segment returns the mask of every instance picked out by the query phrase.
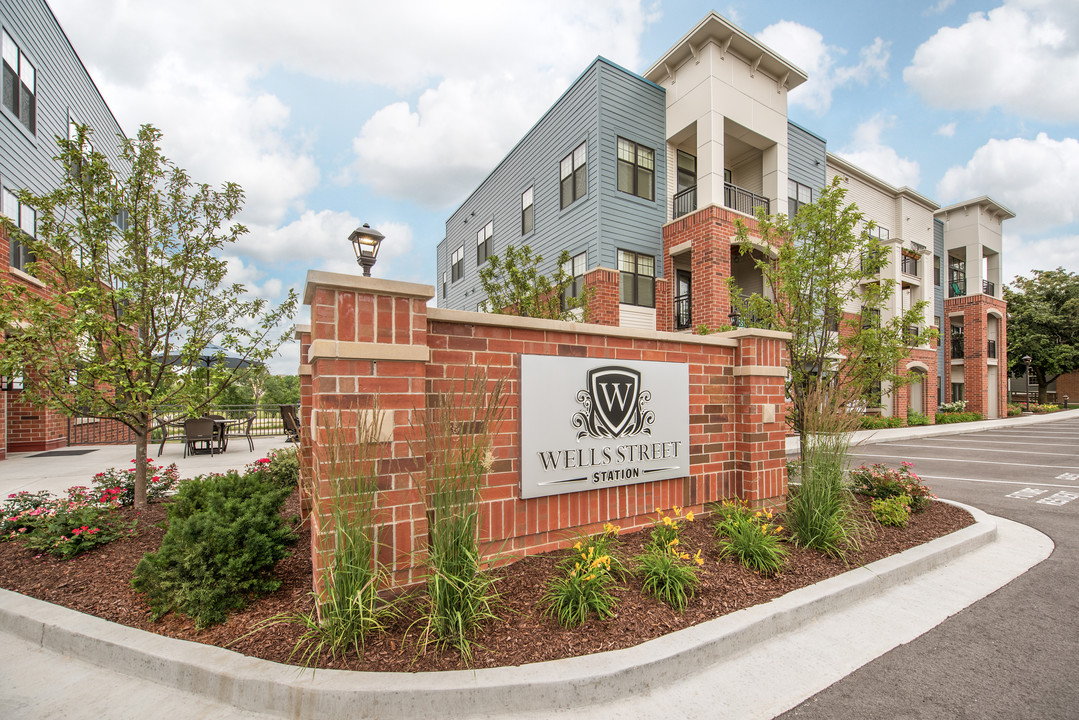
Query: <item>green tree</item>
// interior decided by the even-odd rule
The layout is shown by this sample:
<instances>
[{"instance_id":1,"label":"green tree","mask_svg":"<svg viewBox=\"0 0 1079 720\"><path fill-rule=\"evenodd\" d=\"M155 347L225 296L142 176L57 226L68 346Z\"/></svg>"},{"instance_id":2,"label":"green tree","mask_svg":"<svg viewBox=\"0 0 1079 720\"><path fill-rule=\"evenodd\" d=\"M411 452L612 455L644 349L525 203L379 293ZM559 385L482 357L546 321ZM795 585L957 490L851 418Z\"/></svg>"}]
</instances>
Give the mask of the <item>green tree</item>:
<instances>
[{"instance_id":1,"label":"green tree","mask_svg":"<svg viewBox=\"0 0 1079 720\"><path fill-rule=\"evenodd\" d=\"M538 271L543 256L533 253L527 244L517 248L510 244L503 257L492 255L480 270L479 275L486 298L485 305L488 312L538 318L587 322L590 315L590 303L593 293L591 287L577 286L583 282L566 272L566 267L571 260L567 250L561 253L552 278Z\"/></svg>"},{"instance_id":2,"label":"green tree","mask_svg":"<svg viewBox=\"0 0 1079 720\"><path fill-rule=\"evenodd\" d=\"M269 375L265 378L264 389L259 401L263 406L275 407L284 404L298 404L300 400L300 379L298 375Z\"/></svg>"},{"instance_id":3,"label":"green tree","mask_svg":"<svg viewBox=\"0 0 1079 720\"><path fill-rule=\"evenodd\" d=\"M846 191L835 181L821 191L817 201L801 208L795 217L758 215L758 232L766 247L773 248L755 261L775 302L755 294L743 299L740 290L731 282L732 304L750 326L779 328L792 334L787 343L790 366L787 394L791 402L789 421L804 442L806 434L817 430L809 425L823 414L813 404L837 407L861 399L879 403L878 390L885 382L897 389L910 380L909 374L900 370L900 362L908 355L907 328L917 326L920 338L935 337L935 329L924 330L925 300L898 315L882 321L882 313L895 289L894 283L880 280L879 272L889 264L887 249L874 234L875 224L866 220L855 204L844 204ZM739 221L737 237L743 256L754 248L747 227Z\"/></svg>"},{"instance_id":4,"label":"green tree","mask_svg":"<svg viewBox=\"0 0 1079 720\"><path fill-rule=\"evenodd\" d=\"M1037 382L1039 403L1046 403L1047 386L1061 375L1079 369L1079 275L1058 268L1054 270L1034 270L1032 278L1016 277L1012 284L1004 287L1004 297L1008 304L1007 349L1012 374L1022 377L1027 369L1021 357L1029 355L1032 359L1031 372Z\"/></svg>"},{"instance_id":5,"label":"green tree","mask_svg":"<svg viewBox=\"0 0 1079 720\"><path fill-rule=\"evenodd\" d=\"M28 399L78 415L119 421L131 429L136 436L136 506L146 505L146 447L162 406L178 406L191 415L204 411L227 387L263 364L292 333L287 325L297 305L294 292L277 308L249 296L242 284L225 284L226 263L219 255L247 229L231 222L244 204L241 187L229 182L219 190L192 182L187 173L163 157L160 131L143 125L135 139L121 138L121 168L112 168L104 155L91 149L88 129L81 127L75 140L58 139L64 181L58 189L41 197L22 191L19 199L38 210L38 237L19 236L36 258L29 269L50 288L44 295L12 283L0 283L0 326L6 338L0 345L0 371L25 375ZM247 359L253 366L231 373L214 373L208 394L205 372L198 372L200 351L211 341ZM18 232L10 222L4 222L9 235Z\"/></svg>"}]
</instances>

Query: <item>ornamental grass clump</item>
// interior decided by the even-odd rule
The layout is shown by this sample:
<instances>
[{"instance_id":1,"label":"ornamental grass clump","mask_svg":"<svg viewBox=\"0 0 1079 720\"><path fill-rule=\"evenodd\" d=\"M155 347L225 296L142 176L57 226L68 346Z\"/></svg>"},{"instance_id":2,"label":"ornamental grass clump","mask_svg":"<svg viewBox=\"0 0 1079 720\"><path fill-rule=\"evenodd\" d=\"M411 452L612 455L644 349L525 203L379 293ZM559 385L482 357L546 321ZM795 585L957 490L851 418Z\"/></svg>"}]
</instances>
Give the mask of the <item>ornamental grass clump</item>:
<instances>
[{"instance_id":1,"label":"ornamental grass clump","mask_svg":"<svg viewBox=\"0 0 1079 720\"><path fill-rule=\"evenodd\" d=\"M497 598L493 579L483 562L478 537L480 492L493 465L492 436L498 432L505 403L504 380L489 381L484 371L477 369L462 380L449 382L444 392L430 391L426 409L419 414L416 437L410 441L414 455L425 458L426 471L418 480L425 505L429 529L426 585L427 604L421 637L421 645L457 649L466 663L471 661L471 639L479 625L496 617L493 608Z\"/></svg>"},{"instance_id":2,"label":"ornamental grass clump","mask_svg":"<svg viewBox=\"0 0 1079 720\"><path fill-rule=\"evenodd\" d=\"M724 501L719 507L714 524L714 534L720 539L716 546L723 557L732 556L744 566L766 577L771 577L780 573L790 552L781 545L779 534L784 528L773 521L773 512L766 510L753 511L741 501Z\"/></svg>"},{"instance_id":3,"label":"ornamental grass clump","mask_svg":"<svg viewBox=\"0 0 1079 720\"><path fill-rule=\"evenodd\" d=\"M812 548L836 557L845 558L848 552L859 547L859 534L865 525L854 512L852 495L845 482L845 469L852 430L859 424L860 416L848 411L845 399L837 393L823 390L815 394L806 416L808 432L803 442L801 460L791 466L798 483L791 484L784 518L794 541L799 546Z\"/></svg>"},{"instance_id":4,"label":"ornamental grass clump","mask_svg":"<svg viewBox=\"0 0 1079 720\"><path fill-rule=\"evenodd\" d=\"M879 462L869 466L863 465L850 471L851 488L854 493L877 499L886 499L903 495L909 499L906 505L910 506L913 512L922 512L928 507L931 500L935 498L929 487L922 483L920 477L913 471L914 463L904 460L898 469L893 469Z\"/></svg>"},{"instance_id":5,"label":"ornamental grass clump","mask_svg":"<svg viewBox=\"0 0 1079 720\"><path fill-rule=\"evenodd\" d=\"M559 563L559 568L564 574L553 578L541 601L544 617L555 617L563 627L575 627L581 625L593 614L602 619L613 617L613 608L616 602L611 590L617 586L612 573L612 556L596 548L603 546L576 541L569 556Z\"/></svg>"},{"instance_id":6,"label":"ornamental grass clump","mask_svg":"<svg viewBox=\"0 0 1079 720\"><path fill-rule=\"evenodd\" d=\"M679 531L682 521L691 522L695 519L692 510L682 517L681 507L675 506L673 515L668 515L656 508L659 515L651 532L651 538L643 553L636 558L637 572L642 578L643 588L649 594L680 612L684 611L700 583L699 571L704 562L699 549L693 557L682 549Z\"/></svg>"}]
</instances>

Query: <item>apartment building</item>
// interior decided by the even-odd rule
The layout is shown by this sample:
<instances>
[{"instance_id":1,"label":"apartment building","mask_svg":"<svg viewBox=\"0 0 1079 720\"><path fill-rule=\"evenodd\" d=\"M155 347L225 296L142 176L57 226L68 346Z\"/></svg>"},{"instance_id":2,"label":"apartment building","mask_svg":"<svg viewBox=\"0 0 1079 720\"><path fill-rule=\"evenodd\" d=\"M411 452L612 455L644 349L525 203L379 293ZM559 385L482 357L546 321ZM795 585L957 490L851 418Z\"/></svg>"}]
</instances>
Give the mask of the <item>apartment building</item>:
<instances>
[{"instance_id":1,"label":"apartment building","mask_svg":"<svg viewBox=\"0 0 1079 720\"><path fill-rule=\"evenodd\" d=\"M789 120L787 97L809 78L800 69L712 11L640 76L601 57L594 61L447 220L445 236L437 248L437 303L442 307L474 311L485 308L478 272L490 257L512 245L528 245L545 258L540 270L550 274L561 251L570 253L571 292L593 287L592 322L617 326L688 332L701 325L713 328L727 324L730 308L726 278L733 276L745 292L766 292L752 257L769 251L754 233L756 209L789 214L815 199L821 188L838 176L861 211L876 224L893 260L879 278L897 285L887 317L926 299L926 326L936 325L949 341L956 327L966 340L962 354L954 352L950 341L934 346L912 333L906 364L917 382L897 391L883 387L884 414L905 416L910 408L932 415L938 403L960 398L989 417L1003 415L1006 356L1005 309L999 286L1000 222L1015 215L994 200L982 198L944 208L908 187L896 188L828 151L825 139ZM752 254L742 256L734 238L739 218L750 227Z\"/></svg>"},{"instance_id":2,"label":"apartment building","mask_svg":"<svg viewBox=\"0 0 1079 720\"><path fill-rule=\"evenodd\" d=\"M24 285L35 293L49 293L49 286L29 272L32 258L19 240L22 234L35 235L38 220L32 208L20 203L17 193L23 189L42 195L61 185L63 169L53 158L58 154L57 138L70 137L75 124L85 124L94 129L93 148L104 153L114 162L118 162L122 130L49 6L42 0L0 0L0 39L2 58L0 118L0 211L20 229L10 237L0 228L0 276L8 282ZM58 411L34 407L23 401L22 389L33 377L0 377L0 460L9 452L48 450L67 444L68 417Z\"/></svg>"}]
</instances>

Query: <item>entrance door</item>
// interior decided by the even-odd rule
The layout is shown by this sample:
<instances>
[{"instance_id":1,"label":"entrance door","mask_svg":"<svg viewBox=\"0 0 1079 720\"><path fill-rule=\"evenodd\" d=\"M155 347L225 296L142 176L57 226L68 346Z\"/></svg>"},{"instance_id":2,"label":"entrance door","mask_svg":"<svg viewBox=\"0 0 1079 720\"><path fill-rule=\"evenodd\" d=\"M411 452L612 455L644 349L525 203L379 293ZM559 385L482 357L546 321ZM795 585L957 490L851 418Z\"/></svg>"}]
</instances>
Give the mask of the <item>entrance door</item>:
<instances>
[{"instance_id":1,"label":"entrance door","mask_svg":"<svg viewBox=\"0 0 1079 720\"><path fill-rule=\"evenodd\" d=\"M998 366L988 366L988 386L987 390L988 406L986 409L986 418L991 419L999 418L999 387Z\"/></svg>"},{"instance_id":2,"label":"entrance door","mask_svg":"<svg viewBox=\"0 0 1079 720\"><path fill-rule=\"evenodd\" d=\"M690 328L692 324L691 295L691 272L683 270L676 270L676 283L674 303L675 328L679 330Z\"/></svg>"},{"instance_id":3,"label":"entrance door","mask_svg":"<svg viewBox=\"0 0 1079 720\"><path fill-rule=\"evenodd\" d=\"M921 413L925 413L924 398L924 374L920 373L915 373L910 386L910 394L909 411Z\"/></svg>"}]
</instances>

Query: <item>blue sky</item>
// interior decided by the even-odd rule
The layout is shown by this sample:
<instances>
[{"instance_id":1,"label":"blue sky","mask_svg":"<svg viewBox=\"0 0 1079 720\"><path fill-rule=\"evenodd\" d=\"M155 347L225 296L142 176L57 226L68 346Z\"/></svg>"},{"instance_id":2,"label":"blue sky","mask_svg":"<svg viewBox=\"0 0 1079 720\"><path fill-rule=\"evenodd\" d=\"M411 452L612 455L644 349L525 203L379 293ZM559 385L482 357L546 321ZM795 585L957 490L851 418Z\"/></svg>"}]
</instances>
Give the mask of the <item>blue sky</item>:
<instances>
[{"instance_id":1,"label":"blue sky","mask_svg":"<svg viewBox=\"0 0 1079 720\"><path fill-rule=\"evenodd\" d=\"M52 0L53 9L127 134L148 121L164 130L166 153L201 182L239 181L248 195L242 221L251 231L229 254L230 276L271 301L302 285L307 269L357 272L347 235L365 221L387 235L375 276L434 284L436 246L443 236L445 219L597 54L641 73L713 8L809 73L810 81L790 93L790 118L827 139L829 148L895 185L907 185L943 204L987 194L1019 215L1005 224L1004 277L1060 266L1079 273L1079 11L1074 0L735 2L721 5L693 2L547 0L543 2L474 1L385 3L312 0L302 7L280 0L159 0L155 2ZM286 344L272 368L295 373L297 347Z\"/></svg>"}]
</instances>

